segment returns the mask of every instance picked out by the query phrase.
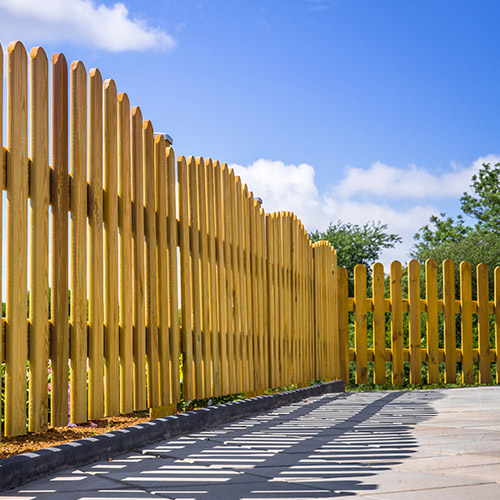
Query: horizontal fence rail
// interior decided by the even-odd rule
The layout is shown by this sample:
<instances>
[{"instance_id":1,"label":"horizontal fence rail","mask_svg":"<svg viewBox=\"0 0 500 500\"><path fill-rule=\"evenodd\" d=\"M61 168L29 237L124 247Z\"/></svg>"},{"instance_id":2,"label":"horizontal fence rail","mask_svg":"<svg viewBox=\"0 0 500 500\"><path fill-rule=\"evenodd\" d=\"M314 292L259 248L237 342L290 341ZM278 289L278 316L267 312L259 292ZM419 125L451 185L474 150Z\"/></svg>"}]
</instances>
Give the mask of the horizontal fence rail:
<instances>
[{"instance_id":1,"label":"horizontal fence rail","mask_svg":"<svg viewBox=\"0 0 500 500\"><path fill-rule=\"evenodd\" d=\"M79 60L68 66L63 54L55 54L50 63L41 47L28 53L19 41L7 47L6 107L3 96L3 53L0 45L0 143L3 190L6 194L6 209L0 204L0 222L7 224L6 255L2 260L2 277L7 286L0 349L3 375L2 404L3 435L15 435L145 409L153 416L172 414L178 402L237 393L260 394L267 389L338 379L359 383L418 382L456 381L457 373L467 383L491 381L492 366L500 376L496 357L500 319L498 268L495 272L494 301L490 301L486 266L477 268L477 293L473 293L470 264L460 264L460 300L455 299L454 264L445 260L442 272L442 290L438 290L438 269L434 260L425 263L425 271L413 260L406 271L394 261L387 277L381 264L375 264L370 274L362 265L355 268L352 297L347 271L337 266L337 254L328 242L312 243L302 223L290 212L267 214L233 170L215 160L174 155L172 146L153 126L110 79L104 81L98 69L87 70ZM7 144L3 146L3 109L7 111Z\"/></svg>"}]
</instances>

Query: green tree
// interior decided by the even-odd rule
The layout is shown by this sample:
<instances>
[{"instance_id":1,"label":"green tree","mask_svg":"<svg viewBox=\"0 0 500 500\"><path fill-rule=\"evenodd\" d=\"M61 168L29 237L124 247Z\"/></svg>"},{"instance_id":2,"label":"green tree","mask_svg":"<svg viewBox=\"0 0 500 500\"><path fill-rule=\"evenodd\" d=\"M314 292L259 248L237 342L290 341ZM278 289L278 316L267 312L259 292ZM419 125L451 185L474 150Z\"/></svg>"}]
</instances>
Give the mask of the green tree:
<instances>
[{"instance_id":1,"label":"green tree","mask_svg":"<svg viewBox=\"0 0 500 500\"><path fill-rule=\"evenodd\" d=\"M336 223L331 222L327 230L323 232L317 231L311 234L310 237L313 242L324 240L328 241L337 251L337 261L338 265L347 269L350 280L352 282L354 267L358 264L362 264L366 266L369 274L371 265L376 262L384 249L392 248L403 240L399 235L387 232L388 226L379 222L368 222L362 226L350 223L345 223L340 220Z\"/></svg>"},{"instance_id":2,"label":"green tree","mask_svg":"<svg viewBox=\"0 0 500 500\"><path fill-rule=\"evenodd\" d=\"M446 259L452 259L456 264L456 276L457 294L459 286L459 268L458 264L462 261L468 261L474 269L479 263L484 263L488 266L490 293L493 288L493 269L500 264L500 163L491 168L489 164L484 164L478 173L472 177L471 192L465 192L461 198L461 209L463 213L454 218L447 216L444 212L437 216L431 216L429 223L421 228L414 236L415 242L410 255L423 263L428 258L435 259L439 264ZM464 216L469 216L472 220L472 224L467 224ZM473 291L476 287L475 277L473 272Z\"/></svg>"}]
</instances>

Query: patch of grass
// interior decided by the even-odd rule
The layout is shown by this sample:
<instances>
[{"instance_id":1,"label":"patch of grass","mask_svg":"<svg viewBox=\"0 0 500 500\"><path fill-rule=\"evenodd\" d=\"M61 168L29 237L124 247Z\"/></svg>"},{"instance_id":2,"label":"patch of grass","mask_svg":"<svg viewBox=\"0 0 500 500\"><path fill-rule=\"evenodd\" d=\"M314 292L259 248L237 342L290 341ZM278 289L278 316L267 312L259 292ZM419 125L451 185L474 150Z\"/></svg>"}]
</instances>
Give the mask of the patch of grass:
<instances>
[{"instance_id":1,"label":"patch of grass","mask_svg":"<svg viewBox=\"0 0 500 500\"><path fill-rule=\"evenodd\" d=\"M344 387L346 392L356 392L379 391L388 391L397 390L401 391L426 390L432 389L453 388L477 387L486 386L493 386L498 384L493 383L489 384L476 384L453 383L445 384L447 383L427 384L423 383L419 384L408 384L400 385L388 383L382 385L376 384L348 384Z\"/></svg>"}]
</instances>

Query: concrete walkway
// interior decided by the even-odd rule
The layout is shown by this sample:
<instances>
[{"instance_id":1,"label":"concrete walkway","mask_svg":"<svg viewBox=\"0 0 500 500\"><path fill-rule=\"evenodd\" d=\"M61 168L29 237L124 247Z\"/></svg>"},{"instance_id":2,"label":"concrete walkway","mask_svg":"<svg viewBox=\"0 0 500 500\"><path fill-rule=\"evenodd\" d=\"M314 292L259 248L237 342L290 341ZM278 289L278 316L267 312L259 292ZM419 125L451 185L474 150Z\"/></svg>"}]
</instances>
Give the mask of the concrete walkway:
<instances>
[{"instance_id":1,"label":"concrete walkway","mask_svg":"<svg viewBox=\"0 0 500 500\"><path fill-rule=\"evenodd\" d=\"M218 428L158 443L148 448L103 462L94 463L76 470L67 470L52 477L0 494L0 499L139 500L165 498L221 500L244 499L323 499L358 496L368 499L455 499L500 499L500 387L473 388L424 391L329 394L312 398Z\"/></svg>"}]
</instances>

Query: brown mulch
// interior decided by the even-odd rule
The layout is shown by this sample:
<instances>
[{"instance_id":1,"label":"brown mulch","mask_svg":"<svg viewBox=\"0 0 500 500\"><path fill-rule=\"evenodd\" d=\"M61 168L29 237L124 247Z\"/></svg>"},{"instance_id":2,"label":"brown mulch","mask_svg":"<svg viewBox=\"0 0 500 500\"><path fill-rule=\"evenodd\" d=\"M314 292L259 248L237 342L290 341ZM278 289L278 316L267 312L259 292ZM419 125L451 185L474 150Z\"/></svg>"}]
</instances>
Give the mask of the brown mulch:
<instances>
[{"instance_id":1,"label":"brown mulch","mask_svg":"<svg viewBox=\"0 0 500 500\"><path fill-rule=\"evenodd\" d=\"M149 421L149 417L148 412L141 413L137 412L133 414L111 417L93 421L96 427L91 427L89 424L79 425L75 427L56 427L40 432L31 432L24 436L8 437L2 437L0 443L0 459L23 453L35 451L44 448L55 446L72 441L101 434L126 427Z\"/></svg>"}]
</instances>

